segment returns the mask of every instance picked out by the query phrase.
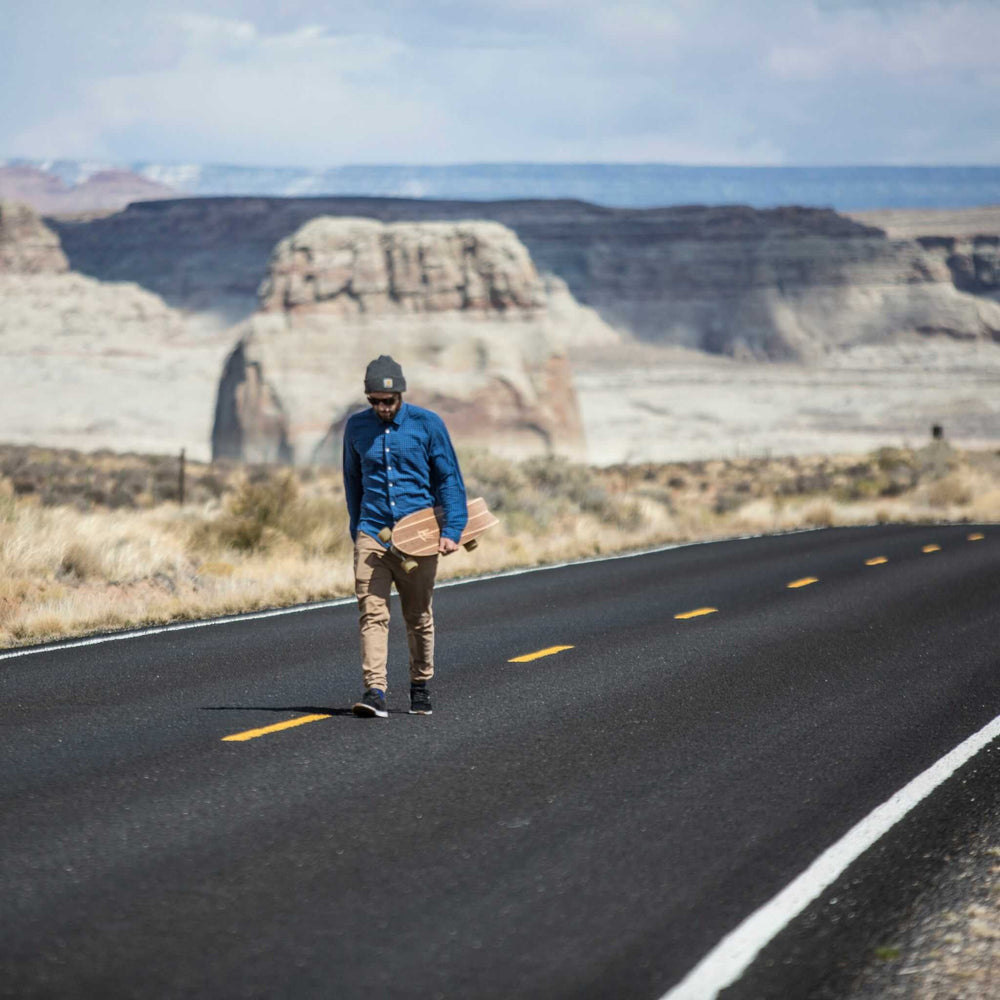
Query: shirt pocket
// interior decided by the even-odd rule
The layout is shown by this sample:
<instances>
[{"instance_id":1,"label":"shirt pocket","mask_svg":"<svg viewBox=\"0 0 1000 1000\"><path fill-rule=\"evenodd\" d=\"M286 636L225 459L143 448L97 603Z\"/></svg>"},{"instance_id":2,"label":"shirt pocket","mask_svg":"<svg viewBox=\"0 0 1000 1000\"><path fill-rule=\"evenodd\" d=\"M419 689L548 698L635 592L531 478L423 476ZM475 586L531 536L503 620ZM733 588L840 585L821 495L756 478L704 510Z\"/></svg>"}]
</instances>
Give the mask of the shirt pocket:
<instances>
[{"instance_id":1,"label":"shirt pocket","mask_svg":"<svg viewBox=\"0 0 1000 1000\"><path fill-rule=\"evenodd\" d=\"M370 439L359 442L359 450L363 467L369 471L382 470L385 464L384 441L384 434L378 433L372 435Z\"/></svg>"}]
</instances>

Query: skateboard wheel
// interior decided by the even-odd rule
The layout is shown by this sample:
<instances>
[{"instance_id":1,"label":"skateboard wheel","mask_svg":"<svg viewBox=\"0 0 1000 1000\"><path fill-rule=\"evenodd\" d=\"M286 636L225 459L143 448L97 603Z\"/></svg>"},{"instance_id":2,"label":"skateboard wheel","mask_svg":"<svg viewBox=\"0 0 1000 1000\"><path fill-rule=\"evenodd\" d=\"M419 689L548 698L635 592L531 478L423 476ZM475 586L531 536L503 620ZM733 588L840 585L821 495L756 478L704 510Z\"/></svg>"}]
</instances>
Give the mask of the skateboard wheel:
<instances>
[{"instance_id":1,"label":"skateboard wheel","mask_svg":"<svg viewBox=\"0 0 1000 1000\"><path fill-rule=\"evenodd\" d=\"M412 559L407 559L402 562L402 567L405 573L408 574L412 573L418 566L417 560Z\"/></svg>"},{"instance_id":2,"label":"skateboard wheel","mask_svg":"<svg viewBox=\"0 0 1000 1000\"><path fill-rule=\"evenodd\" d=\"M478 539L473 539L463 544L466 551L472 551L478 547Z\"/></svg>"},{"instance_id":3,"label":"skateboard wheel","mask_svg":"<svg viewBox=\"0 0 1000 1000\"><path fill-rule=\"evenodd\" d=\"M392 537L392 532L390 528L384 527L379 532L377 538L384 543L388 543Z\"/></svg>"}]
</instances>

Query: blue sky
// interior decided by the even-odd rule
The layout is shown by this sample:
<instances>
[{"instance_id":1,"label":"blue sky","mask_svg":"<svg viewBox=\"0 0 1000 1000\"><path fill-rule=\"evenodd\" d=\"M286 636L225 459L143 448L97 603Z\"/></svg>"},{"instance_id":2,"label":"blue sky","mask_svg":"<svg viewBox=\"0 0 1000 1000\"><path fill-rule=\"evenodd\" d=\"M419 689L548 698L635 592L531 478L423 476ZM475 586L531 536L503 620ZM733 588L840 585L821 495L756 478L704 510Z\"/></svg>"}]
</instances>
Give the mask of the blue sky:
<instances>
[{"instance_id":1,"label":"blue sky","mask_svg":"<svg viewBox=\"0 0 1000 1000\"><path fill-rule=\"evenodd\" d=\"M134 0L51 0L45 4L0 0L0 157L69 157L114 162L144 161L326 166L349 163L572 162L661 162L695 164L1000 164L1000 0L676 0L612 4L595 0L373 0L368 7L311 0L194 0L167 6Z\"/></svg>"}]
</instances>

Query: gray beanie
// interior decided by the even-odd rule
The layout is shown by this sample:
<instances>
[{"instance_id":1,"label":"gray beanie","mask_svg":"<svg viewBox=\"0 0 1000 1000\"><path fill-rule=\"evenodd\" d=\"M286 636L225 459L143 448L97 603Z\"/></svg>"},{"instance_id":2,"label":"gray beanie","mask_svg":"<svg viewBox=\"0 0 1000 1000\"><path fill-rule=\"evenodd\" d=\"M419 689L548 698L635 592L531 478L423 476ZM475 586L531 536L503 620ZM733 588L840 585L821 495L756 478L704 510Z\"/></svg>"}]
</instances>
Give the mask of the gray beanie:
<instances>
[{"instance_id":1,"label":"gray beanie","mask_svg":"<svg viewBox=\"0 0 1000 1000\"><path fill-rule=\"evenodd\" d=\"M400 393L406 390L406 382L401 367L391 356L381 355L376 359L370 362L366 369L364 385L365 393L380 392L393 392Z\"/></svg>"}]
</instances>

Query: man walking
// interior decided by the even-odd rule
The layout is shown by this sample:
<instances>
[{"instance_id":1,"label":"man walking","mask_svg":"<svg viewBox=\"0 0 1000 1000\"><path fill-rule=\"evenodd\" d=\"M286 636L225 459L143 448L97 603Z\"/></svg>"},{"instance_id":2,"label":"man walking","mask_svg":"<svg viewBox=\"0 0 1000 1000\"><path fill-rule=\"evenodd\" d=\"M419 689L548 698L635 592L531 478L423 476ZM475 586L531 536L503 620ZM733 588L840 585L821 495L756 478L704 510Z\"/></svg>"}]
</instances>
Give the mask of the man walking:
<instances>
[{"instance_id":1,"label":"man walking","mask_svg":"<svg viewBox=\"0 0 1000 1000\"><path fill-rule=\"evenodd\" d=\"M351 415L344 429L343 477L354 550L355 588L359 606L362 669L365 689L362 699L353 706L355 715L387 718L386 696L390 590L394 582L400 597L409 647L410 713L430 715L432 709L428 683L434 674L434 629L432 599L438 556L416 557L417 568L407 575L399 561L378 538L379 532L409 514L428 507L441 506L444 511L438 554L454 552L467 521L466 493L459 465L445 423L434 412L403 402L406 382L400 365L390 356L381 355L366 367L364 386L371 409Z\"/></svg>"}]
</instances>

